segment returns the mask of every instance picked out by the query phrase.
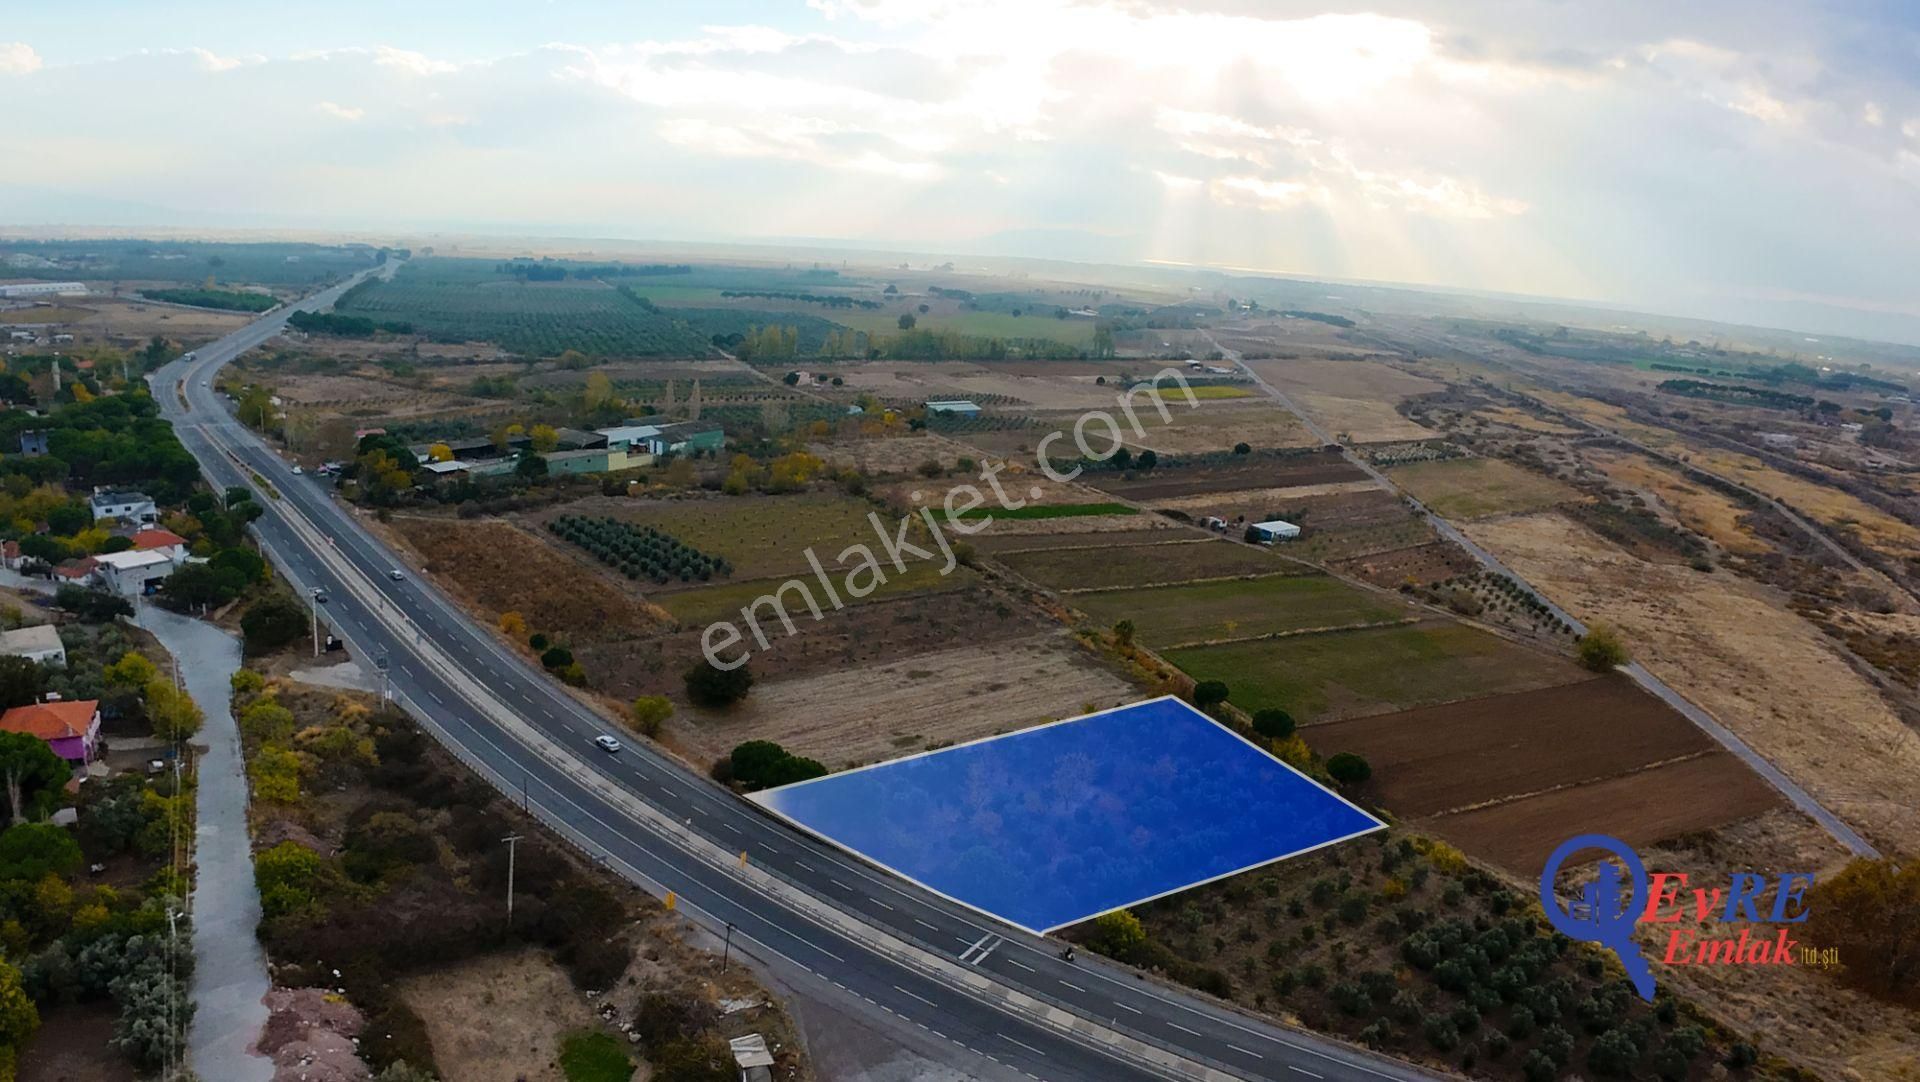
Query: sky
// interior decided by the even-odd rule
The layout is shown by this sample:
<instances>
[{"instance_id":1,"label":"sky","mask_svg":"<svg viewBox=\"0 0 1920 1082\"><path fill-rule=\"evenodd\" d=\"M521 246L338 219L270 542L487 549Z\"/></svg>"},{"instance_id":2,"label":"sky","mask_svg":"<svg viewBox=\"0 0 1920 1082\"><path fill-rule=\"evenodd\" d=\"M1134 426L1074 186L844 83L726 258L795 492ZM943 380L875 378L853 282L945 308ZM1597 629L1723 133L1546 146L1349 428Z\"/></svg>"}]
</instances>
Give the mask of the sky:
<instances>
[{"instance_id":1,"label":"sky","mask_svg":"<svg viewBox=\"0 0 1920 1082\"><path fill-rule=\"evenodd\" d=\"M13 151L0 175L0 225L452 231L695 241L789 241L1121 263L1158 261L1575 298L1781 326L1812 311L1862 330L1920 321L1920 5L1904 2L1379 1L1369 4L1218 0L1080 3L1063 0L817 0L640 4L573 0L336 0L300 18L226 1L9 0L0 29L0 101Z\"/></svg>"}]
</instances>

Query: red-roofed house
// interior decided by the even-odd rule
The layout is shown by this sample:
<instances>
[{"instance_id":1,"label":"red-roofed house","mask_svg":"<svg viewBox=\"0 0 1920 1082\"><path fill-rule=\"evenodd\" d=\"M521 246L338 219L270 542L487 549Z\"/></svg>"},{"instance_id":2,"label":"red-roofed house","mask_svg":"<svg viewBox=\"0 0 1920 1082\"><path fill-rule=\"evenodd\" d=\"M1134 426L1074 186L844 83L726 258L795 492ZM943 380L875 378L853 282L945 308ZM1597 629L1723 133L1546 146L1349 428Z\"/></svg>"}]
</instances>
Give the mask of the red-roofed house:
<instances>
[{"instance_id":1,"label":"red-roofed house","mask_svg":"<svg viewBox=\"0 0 1920 1082\"><path fill-rule=\"evenodd\" d=\"M164 554L177 565L186 558L188 543L186 539L170 531L159 528L145 528L132 535L131 539L133 551L155 551Z\"/></svg>"},{"instance_id":2,"label":"red-roofed house","mask_svg":"<svg viewBox=\"0 0 1920 1082\"><path fill-rule=\"evenodd\" d=\"M85 585L95 582L98 563L92 556L64 562L55 568L53 574L57 579L76 584Z\"/></svg>"},{"instance_id":3,"label":"red-roofed house","mask_svg":"<svg viewBox=\"0 0 1920 1082\"><path fill-rule=\"evenodd\" d=\"M0 715L0 731L31 734L42 739L64 760L77 765L84 765L91 760L97 743L101 723L97 700L53 701L12 708Z\"/></svg>"}]
</instances>

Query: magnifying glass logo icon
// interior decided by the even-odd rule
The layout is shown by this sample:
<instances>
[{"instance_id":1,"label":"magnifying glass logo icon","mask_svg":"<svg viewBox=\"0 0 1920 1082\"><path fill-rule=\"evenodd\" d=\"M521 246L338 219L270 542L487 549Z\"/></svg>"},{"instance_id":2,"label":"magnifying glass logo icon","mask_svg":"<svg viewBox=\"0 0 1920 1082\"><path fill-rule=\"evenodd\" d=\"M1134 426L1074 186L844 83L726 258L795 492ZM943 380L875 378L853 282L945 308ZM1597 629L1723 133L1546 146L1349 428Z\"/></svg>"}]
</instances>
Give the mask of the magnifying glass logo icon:
<instances>
[{"instance_id":1,"label":"magnifying glass logo icon","mask_svg":"<svg viewBox=\"0 0 1920 1082\"><path fill-rule=\"evenodd\" d=\"M1644 866L1636 852L1621 840L1600 833L1575 836L1559 846L1548 859L1540 880L1540 901L1553 928L1572 938L1605 946L1616 954L1638 993L1649 1003L1654 999L1654 981L1649 965L1632 936L1635 920L1635 902L1644 905L1649 888ZM1585 885L1575 899L1563 906L1553 886L1565 859L1587 849L1603 849L1617 859L1603 862L1594 881ZM1622 888L1631 887L1630 895Z\"/></svg>"}]
</instances>

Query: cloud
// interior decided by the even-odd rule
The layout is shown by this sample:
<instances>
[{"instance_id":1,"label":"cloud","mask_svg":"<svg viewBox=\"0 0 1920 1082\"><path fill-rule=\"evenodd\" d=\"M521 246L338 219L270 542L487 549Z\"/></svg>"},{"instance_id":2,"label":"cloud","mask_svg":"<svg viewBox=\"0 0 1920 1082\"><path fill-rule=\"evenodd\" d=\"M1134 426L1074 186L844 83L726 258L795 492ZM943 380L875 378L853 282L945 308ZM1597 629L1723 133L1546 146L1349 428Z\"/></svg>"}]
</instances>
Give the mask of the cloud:
<instances>
[{"instance_id":1,"label":"cloud","mask_svg":"<svg viewBox=\"0 0 1920 1082\"><path fill-rule=\"evenodd\" d=\"M1920 272L1892 239L1920 232L1920 82L1911 65L1920 31L1858 13L1808 12L1783 0L1567 5L1546 0L1322 0L817 0L732 23L659 30L637 18L627 40L581 37L552 6L522 5L485 38L432 53L403 48L399 19L355 18L363 38L353 46L257 58L243 33L222 34L220 52L180 48L43 68L27 46L0 46L0 72L31 72L35 107L16 113L17 134L52 148L75 195L177 205L190 212L391 217L426 224L480 222L724 238L807 235L898 246L1025 244L1033 256L1089 250L1048 246L1064 235L1100 236L1102 254L1624 299L1773 288L1809 295L1920 295ZM503 52L488 43L509 35L530 45ZM61 57L77 47L37 41Z\"/></svg>"},{"instance_id":2,"label":"cloud","mask_svg":"<svg viewBox=\"0 0 1920 1082\"><path fill-rule=\"evenodd\" d=\"M23 42L0 43L0 75L23 75L32 73L42 68L42 59L32 47Z\"/></svg>"}]
</instances>

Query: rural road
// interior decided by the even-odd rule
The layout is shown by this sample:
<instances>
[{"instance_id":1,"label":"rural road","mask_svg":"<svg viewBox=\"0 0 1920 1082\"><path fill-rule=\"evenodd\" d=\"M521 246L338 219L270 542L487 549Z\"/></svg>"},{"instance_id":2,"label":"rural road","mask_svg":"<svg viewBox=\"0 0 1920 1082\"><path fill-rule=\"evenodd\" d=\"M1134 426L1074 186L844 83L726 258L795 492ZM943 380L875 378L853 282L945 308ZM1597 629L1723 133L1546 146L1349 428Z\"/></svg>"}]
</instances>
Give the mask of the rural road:
<instances>
[{"instance_id":1,"label":"rural road","mask_svg":"<svg viewBox=\"0 0 1920 1082\"><path fill-rule=\"evenodd\" d=\"M214 484L261 488L267 513L253 525L264 550L297 588L325 587L333 597L324 615L361 658L385 667L394 695L461 758L588 853L650 890L673 889L682 911L715 933L731 927L734 940L796 987L862 1004L877 1025L899 1027L946 1050L944 1061L977 1078L1036 1078L1100 1082L1155 1078L1397 1080L1429 1079L1423 1071L1320 1036L1274 1024L1086 955L1076 964L1058 958L1057 945L960 908L791 829L639 741L615 757L592 748L591 738L615 730L473 621L428 580L391 571L406 567L331 497L324 478L301 475L229 415L208 383L219 366L276 334L288 311L284 308L152 376L164 412ZM302 307L329 306L350 281L302 302Z\"/></svg>"},{"instance_id":2,"label":"rural road","mask_svg":"<svg viewBox=\"0 0 1920 1082\"><path fill-rule=\"evenodd\" d=\"M1857 856L1878 858L1878 851L1841 818L1819 803L1814 797L1707 712L1635 661L1621 669L1636 683L1671 706L1734 755ZM1392 482L1384 472L1341 443L1343 457L1388 490L1403 498L1433 526L1438 535L1462 547L1488 570L1511 579L1577 633L1584 636L1588 627L1442 516ZM1247 364L1238 352L1223 349L1209 331L1207 340L1243 371L1272 398L1300 420L1323 445L1334 442L1304 410ZM1833 541L1815 533L1830 545Z\"/></svg>"}]
</instances>

